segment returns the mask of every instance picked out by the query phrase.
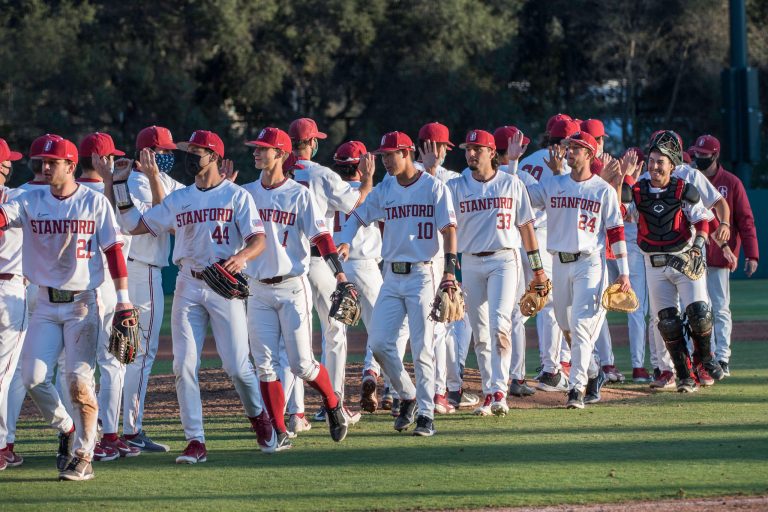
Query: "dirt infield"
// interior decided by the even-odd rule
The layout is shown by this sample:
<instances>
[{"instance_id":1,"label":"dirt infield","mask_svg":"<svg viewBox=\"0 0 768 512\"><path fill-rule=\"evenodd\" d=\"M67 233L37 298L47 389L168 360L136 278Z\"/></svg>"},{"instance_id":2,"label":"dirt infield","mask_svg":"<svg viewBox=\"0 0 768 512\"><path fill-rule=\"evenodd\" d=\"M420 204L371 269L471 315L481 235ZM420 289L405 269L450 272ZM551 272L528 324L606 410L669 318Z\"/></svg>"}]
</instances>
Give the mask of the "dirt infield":
<instances>
[{"instance_id":1,"label":"dirt infield","mask_svg":"<svg viewBox=\"0 0 768 512\"><path fill-rule=\"evenodd\" d=\"M483 509L487 512L629 512L656 512L660 510L667 512L699 512L709 510L716 510L720 512L736 511L745 512L753 512L764 511L768 509L768 496L758 496L754 497L723 497L708 499L682 499L642 502L632 502L592 505L561 505L545 507L535 507ZM470 512L471 509L456 509L456 512Z\"/></svg>"}]
</instances>

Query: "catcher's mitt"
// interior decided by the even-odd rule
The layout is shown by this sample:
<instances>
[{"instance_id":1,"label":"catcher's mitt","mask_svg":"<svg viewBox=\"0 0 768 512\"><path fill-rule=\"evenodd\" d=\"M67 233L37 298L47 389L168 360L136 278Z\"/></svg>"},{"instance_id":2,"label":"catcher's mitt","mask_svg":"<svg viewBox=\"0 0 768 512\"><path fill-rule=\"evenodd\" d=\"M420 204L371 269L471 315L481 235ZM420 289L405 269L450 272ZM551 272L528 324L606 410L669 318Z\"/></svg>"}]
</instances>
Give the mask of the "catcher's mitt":
<instances>
[{"instance_id":1,"label":"catcher's mitt","mask_svg":"<svg viewBox=\"0 0 768 512\"><path fill-rule=\"evenodd\" d=\"M129 364L134 361L139 347L140 337L139 314L136 308L116 311L113 318L112 329L109 340L109 352L122 364Z\"/></svg>"},{"instance_id":2,"label":"catcher's mitt","mask_svg":"<svg viewBox=\"0 0 768 512\"><path fill-rule=\"evenodd\" d=\"M706 270L706 264L703 255L697 250L692 249L685 252L675 255L669 257L668 266L673 268L684 274L692 280L698 280L703 276Z\"/></svg>"},{"instance_id":3,"label":"catcher's mitt","mask_svg":"<svg viewBox=\"0 0 768 512\"><path fill-rule=\"evenodd\" d=\"M533 317L546 305L552 288L551 282L548 278L544 283L539 283L531 281L519 302L520 311L524 316Z\"/></svg>"},{"instance_id":4,"label":"catcher's mitt","mask_svg":"<svg viewBox=\"0 0 768 512\"><path fill-rule=\"evenodd\" d=\"M602 296L602 306L609 311L629 313L635 311L640 306L635 292L631 289L629 291L625 292L620 291L621 285L616 283L614 283L605 290Z\"/></svg>"},{"instance_id":5,"label":"catcher's mitt","mask_svg":"<svg viewBox=\"0 0 768 512\"><path fill-rule=\"evenodd\" d=\"M349 326L354 326L358 324L361 316L361 310L357 296L358 296L355 284L348 282L337 283L336 289L331 296L331 306L329 316Z\"/></svg>"},{"instance_id":6,"label":"catcher's mitt","mask_svg":"<svg viewBox=\"0 0 768 512\"><path fill-rule=\"evenodd\" d=\"M460 320L464 317L465 307L463 294L457 282L452 280L447 280L442 282L433 302L430 317L434 322L449 323Z\"/></svg>"},{"instance_id":7,"label":"catcher's mitt","mask_svg":"<svg viewBox=\"0 0 768 512\"><path fill-rule=\"evenodd\" d=\"M205 268L201 273L203 280L218 294L227 299L241 299L245 300L249 295L249 289L248 284L244 276L240 273L231 273L225 269L220 263L215 263Z\"/></svg>"}]
</instances>

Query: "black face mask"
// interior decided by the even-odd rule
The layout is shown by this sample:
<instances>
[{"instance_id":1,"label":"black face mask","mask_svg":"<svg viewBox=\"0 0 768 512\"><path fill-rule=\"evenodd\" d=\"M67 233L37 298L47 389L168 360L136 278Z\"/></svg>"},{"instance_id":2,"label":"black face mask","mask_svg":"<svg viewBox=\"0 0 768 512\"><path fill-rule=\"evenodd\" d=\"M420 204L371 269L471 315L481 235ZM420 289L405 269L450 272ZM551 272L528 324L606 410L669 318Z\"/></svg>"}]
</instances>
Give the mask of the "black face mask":
<instances>
[{"instance_id":1,"label":"black face mask","mask_svg":"<svg viewBox=\"0 0 768 512\"><path fill-rule=\"evenodd\" d=\"M201 162L202 156L191 153L186 153L185 157L184 166L184 170L186 174L190 177L194 178L200 171L202 167Z\"/></svg>"},{"instance_id":2,"label":"black face mask","mask_svg":"<svg viewBox=\"0 0 768 512\"><path fill-rule=\"evenodd\" d=\"M697 169L703 171L707 169L711 166L715 159L714 157L709 157L711 158L695 158L695 161Z\"/></svg>"}]
</instances>

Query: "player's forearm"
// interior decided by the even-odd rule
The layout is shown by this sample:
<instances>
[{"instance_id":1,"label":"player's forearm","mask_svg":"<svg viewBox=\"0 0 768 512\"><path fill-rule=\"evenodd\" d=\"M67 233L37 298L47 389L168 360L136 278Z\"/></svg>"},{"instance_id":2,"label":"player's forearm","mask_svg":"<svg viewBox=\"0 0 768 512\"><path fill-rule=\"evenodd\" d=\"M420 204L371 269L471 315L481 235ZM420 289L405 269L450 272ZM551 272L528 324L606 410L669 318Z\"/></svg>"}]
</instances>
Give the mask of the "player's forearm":
<instances>
[{"instance_id":1,"label":"player's forearm","mask_svg":"<svg viewBox=\"0 0 768 512\"><path fill-rule=\"evenodd\" d=\"M373 188L373 176L372 174L369 176L363 176L363 180L361 181L361 185L358 190L360 194L360 196L357 203L358 205L362 203Z\"/></svg>"},{"instance_id":2,"label":"player's forearm","mask_svg":"<svg viewBox=\"0 0 768 512\"><path fill-rule=\"evenodd\" d=\"M129 303L127 275L127 268L122 250L122 244L115 244L107 250L105 252L109 273L113 280L117 296L117 304L123 304Z\"/></svg>"},{"instance_id":3,"label":"player's forearm","mask_svg":"<svg viewBox=\"0 0 768 512\"><path fill-rule=\"evenodd\" d=\"M324 233L313 240L321 255L332 271L338 282L345 282L347 281L336 247L332 238L329 233Z\"/></svg>"},{"instance_id":4,"label":"player's forearm","mask_svg":"<svg viewBox=\"0 0 768 512\"><path fill-rule=\"evenodd\" d=\"M148 175L149 184L152 197L152 205L155 206L161 203L165 197L165 191L159 173L155 174Z\"/></svg>"},{"instance_id":5,"label":"player's forearm","mask_svg":"<svg viewBox=\"0 0 768 512\"><path fill-rule=\"evenodd\" d=\"M519 230L524 248L525 248L526 252L539 251L538 241L535 235L535 231L533 225L533 221L519 227Z\"/></svg>"},{"instance_id":6,"label":"player's forearm","mask_svg":"<svg viewBox=\"0 0 768 512\"><path fill-rule=\"evenodd\" d=\"M457 246L456 230L455 226L449 226L442 231L442 233L444 244L444 256L445 260L444 275L454 276L458 267Z\"/></svg>"},{"instance_id":7,"label":"player's forearm","mask_svg":"<svg viewBox=\"0 0 768 512\"><path fill-rule=\"evenodd\" d=\"M342 228L338 235L339 245L343 243L350 245L357 233L358 229L363 225L357 216L353 214L349 216L349 217L342 227Z\"/></svg>"},{"instance_id":8,"label":"player's forearm","mask_svg":"<svg viewBox=\"0 0 768 512\"><path fill-rule=\"evenodd\" d=\"M117 218L118 222L123 229L132 235L140 235L149 233L147 226L142 221L142 216L135 207L127 210L117 210Z\"/></svg>"},{"instance_id":9,"label":"player's forearm","mask_svg":"<svg viewBox=\"0 0 768 512\"><path fill-rule=\"evenodd\" d=\"M260 233L254 236L252 236L247 240L244 248L236 253L236 256L243 257L246 261L250 261L260 255L264 250L266 246L266 239L265 235Z\"/></svg>"},{"instance_id":10,"label":"player's forearm","mask_svg":"<svg viewBox=\"0 0 768 512\"><path fill-rule=\"evenodd\" d=\"M713 207L717 216L717 217L721 224L727 224L730 228L730 209L727 202L724 198L721 198Z\"/></svg>"}]
</instances>

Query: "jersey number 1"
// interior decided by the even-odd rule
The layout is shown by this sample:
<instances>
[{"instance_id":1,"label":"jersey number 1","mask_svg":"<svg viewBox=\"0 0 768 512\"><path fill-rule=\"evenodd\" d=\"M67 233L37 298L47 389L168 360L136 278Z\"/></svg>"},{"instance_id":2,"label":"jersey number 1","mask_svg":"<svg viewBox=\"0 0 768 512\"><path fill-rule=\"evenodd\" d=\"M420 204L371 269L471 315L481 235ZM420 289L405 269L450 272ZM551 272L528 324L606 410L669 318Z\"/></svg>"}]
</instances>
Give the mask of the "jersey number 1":
<instances>
[{"instance_id":1,"label":"jersey number 1","mask_svg":"<svg viewBox=\"0 0 768 512\"><path fill-rule=\"evenodd\" d=\"M220 245L224 243L229 244L229 228L227 227L222 228L221 226L217 226L214 230L211 236L216 243Z\"/></svg>"}]
</instances>

